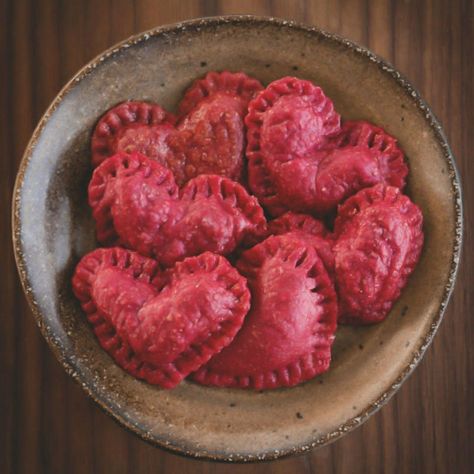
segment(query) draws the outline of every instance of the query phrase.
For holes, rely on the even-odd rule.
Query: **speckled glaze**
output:
[[[39,123],[26,150],[16,181],[13,210],[14,245],[19,272],[27,297],[41,331],[63,366],[96,402],[123,425],[151,443],[178,453],[198,458],[241,462],[274,459],[328,444],[363,423],[393,395],[420,360],[438,328],[455,282],[463,231],[461,188],[452,153],[437,119],[410,84],[388,64],[356,44],[316,29],[277,19],[238,16],[209,18],[161,27],[133,37],[105,52],[82,69],[60,92]],[[70,278],[79,257],[96,246],[91,215],[87,205],[86,187],[91,174],[89,148],[90,133],[101,113],[124,99],[153,100],[173,111],[187,86],[207,71],[225,69],[243,71],[266,83],[285,75],[297,75],[322,86],[344,118],[367,119],[378,124],[397,137],[407,155],[411,172],[407,191],[424,212],[426,240],[421,261],[387,320],[377,326],[361,328],[341,327],[337,332],[332,365],[328,373],[298,387],[262,392],[207,388],[186,381],[173,391],[164,391],[139,381],[122,371],[99,346],[71,292]]]

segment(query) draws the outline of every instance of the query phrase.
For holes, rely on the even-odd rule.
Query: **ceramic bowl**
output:
[[[24,289],[40,329],[63,366],[102,408],[134,433],[155,445],[192,457],[232,461],[267,460],[325,445],[361,424],[395,393],[423,356],[440,323],[455,281],[462,235],[462,205],[459,180],[452,155],[440,125],[416,91],[395,69],[362,47],[317,29],[271,18],[239,17],[216,17],[157,28],[124,41],[90,62],[64,87],[43,116],[25,152],[16,183],[13,216],[16,259]],[[363,328],[341,327],[337,334],[330,371],[298,387],[263,392],[210,388],[187,382],[168,392],[130,377],[100,348],[71,290],[71,274],[80,257],[96,246],[93,221],[87,203],[87,185],[91,175],[89,144],[92,129],[100,116],[110,107],[126,99],[153,100],[174,111],[183,93],[193,80],[212,70],[243,71],[267,83],[282,76],[296,75],[322,86],[344,119],[364,119],[377,123],[397,138],[408,158],[410,170],[408,193],[423,210],[426,239],[421,261],[385,323]]]

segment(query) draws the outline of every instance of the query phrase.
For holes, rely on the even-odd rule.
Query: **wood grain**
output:
[[[473,252],[474,161],[471,156],[474,145],[472,126],[474,119],[473,76],[474,14],[472,1],[427,0],[413,1],[324,0],[320,1],[248,0],[187,0],[183,1],[123,0],[78,1],[74,0],[0,0],[0,176],[1,222],[0,347],[0,473],[7,473],[276,473],[474,473],[473,437],[474,415],[474,320],[472,316],[474,279]],[[133,33],[162,24],[195,17],[232,13],[246,13],[284,17],[316,25],[357,41],[389,60],[415,84],[443,123],[463,178],[466,222],[464,253],[456,290],[440,330],[420,366],[391,401],[362,427],[334,444],[303,456],[260,465],[225,465],[194,461],[172,455],[152,447],[125,431],[100,410],[64,372],[42,339],[25,301],[16,273],[10,238],[10,200],[16,172],[21,156],[34,127],[47,106],[68,78],[86,62],[106,48]]]

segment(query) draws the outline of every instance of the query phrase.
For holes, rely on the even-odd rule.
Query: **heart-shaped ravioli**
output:
[[[196,81],[186,93],[180,106],[180,114],[178,118],[162,109],[159,105],[145,102],[125,102],[109,110],[99,121],[93,134],[91,143],[93,164],[97,166],[106,158],[118,152],[139,152],[168,167],[173,173],[178,183],[182,184],[192,178],[201,174],[218,174],[237,180],[241,179],[243,170],[244,134],[243,116],[247,111],[248,102],[262,87],[259,82],[242,73],[231,73],[226,71],[221,73],[211,72],[203,79]]]
[[[247,278],[252,297],[252,307],[242,327],[231,344],[193,375],[194,380],[207,385],[262,389],[292,386],[312,378],[328,369],[331,357],[331,348],[336,328],[337,306],[335,290],[322,261],[313,247],[294,234],[270,237],[243,254],[237,264],[237,268]]]
[[[423,243],[423,233],[422,229],[423,217],[420,209],[396,188],[380,184],[371,188],[363,189],[340,206],[335,224],[335,232],[336,242],[334,246],[336,281],[340,307],[340,322],[359,324],[377,323],[385,318],[419,260]]]
[[[286,77],[273,82],[250,102],[248,113],[245,119],[247,130],[248,179],[250,188],[272,215],[278,215],[288,210],[301,210],[296,206],[287,206],[268,165],[269,161],[277,160],[285,162],[294,158],[303,159],[326,145],[340,130],[340,117],[335,111],[331,100],[325,96],[321,88],[313,85],[310,81],[301,80],[293,77]],[[300,185],[303,175],[297,178]]]
[[[362,188],[382,183],[403,187],[407,170],[403,156],[394,139],[379,128],[364,122],[352,122],[340,129],[339,116],[335,111],[332,103],[321,90],[310,82],[294,78],[283,78],[272,83],[249,103],[249,112],[246,118],[248,143],[247,154],[249,161],[249,186],[272,215],[278,215],[287,210],[306,212],[323,215],[334,210],[339,203]]]
[[[179,191],[171,172],[157,162],[139,154],[129,154],[119,154],[104,161],[95,171],[89,186],[89,200],[97,226],[97,237],[100,242],[108,244],[119,243],[148,256],[153,256],[161,263],[168,266],[181,259],[207,251],[227,255],[248,238],[263,234],[266,230],[266,220],[256,198],[249,195],[241,185],[227,178],[215,175],[201,175],[191,180]]]
[[[196,370],[224,347],[230,343],[241,326],[250,305],[250,295],[244,278],[222,257],[208,252],[185,260],[166,272],[160,272],[157,262],[133,252],[117,247],[106,249],[97,249],[83,257],[77,266],[73,279],[73,289],[85,312],[101,345],[121,367],[132,375],[165,388],[172,388],[191,372]]]

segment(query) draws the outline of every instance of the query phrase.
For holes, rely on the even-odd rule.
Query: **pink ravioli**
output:
[[[211,253],[189,258],[164,273],[160,272],[156,261],[127,250],[117,247],[106,249],[97,249],[83,257],[77,266],[73,279],[73,290],[88,318],[101,345],[123,369],[132,375],[165,388],[172,388],[191,372],[196,370],[224,347],[230,343],[241,326],[250,306],[250,295],[244,278],[222,257]]]
[[[189,181],[180,191],[170,171],[157,162],[137,153],[129,154],[119,154],[104,161],[95,171],[89,186],[89,200],[97,226],[97,236],[100,243],[124,245],[145,255],[154,257],[161,263],[168,266],[181,259],[207,251],[223,254],[228,254],[247,239],[264,234],[266,230],[266,220],[256,198],[249,195],[241,185],[227,178],[215,175],[202,175]]]
[[[233,73],[226,71],[221,72],[208,72],[204,78],[196,80],[186,92],[179,106],[179,110],[180,116],[185,116],[195,108],[205,98],[212,96],[225,94],[237,99],[240,103],[240,107],[239,111],[242,117],[247,113],[247,108],[249,101],[253,99],[259,91],[263,89],[261,83],[257,80],[241,72]]]
[[[404,155],[395,138],[391,136],[382,129],[366,121],[345,121],[342,126],[339,135],[332,140],[331,146],[344,149],[350,149],[350,147],[360,147],[368,149],[377,157],[380,174],[385,178],[385,184],[403,189],[406,183],[406,178],[408,174],[408,168],[404,160]]]
[[[188,376],[203,385],[261,390],[295,386],[329,370],[337,323],[363,325],[384,321],[420,259],[424,240],[422,211],[403,192],[409,170],[398,141],[382,128],[366,121],[342,121],[330,98],[313,82],[293,77],[283,77],[266,86],[242,72],[209,72],[186,90],[175,115],[150,102],[126,101],[108,110],[98,121],[91,139],[92,162],[95,168],[88,190],[99,244],[108,246],[85,255],[77,265],[71,285],[102,347],[128,374],[164,388],[173,388]]]
[[[268,167],[268,160],[287,161],[297,157],[301,159],[327,145],[332,137],[340,132],[340,117],[335,111],[332,101],[324,95],[322,89],[307,81],[292,77],[285,77],[272,82],[249,103],[249,111],[246,117],[247,133],[248,178],[250,188],[272,215],[278,215],[289,209],[295,210],[283,203],[273,176]]]
[[[237,264],[237,268],[247,279],[252,295],[252,307],[242,327],[231,344],[193,375],[193,379],[202,384],[215,386],[266,389],[295,385],[312,378],[328,369],[331,357],[331,348],[336,328],[337,306],[335,290],[322,261],[313,247],[295,235],[272,236],[244,253]]]
[[[323,222],[307,214],[299,214],[291,212],[288,212],[283,215],[270,221],[268,225],[271,234],[278,235],[293,231],[299,231],[308,234],[325,238],[330,237],[330,233],[327,229]]]
[[[304,239],[313,246],[322,260],[328,273],[333,280],[334,278],[334,255],[332,249],[334,243],[332,234],[327,229],[323,222],[311,216],[304,214],[297,214],[292,212],[288,212],[277,218],[272,220],[268,224],[268,233],[271,235],[279,235],[291,233],[297,234],[300,238]]]
[[[249,112],[246,118],[248,137],[247,155],[249,160],[249,186],[272,215],[279,215],[287,210],[324,215],[333,211],[342,201],[362,188],[382,183],[403,187],[408,170],[396,141],[381,129],[365,122],[349,122],[341,130],[339,124],[340,117],[334,110],[332,102],[324,94],[320,88],[307,81],[294,78],[283,78],[272,83],[249,104]]]
[[[340,206],[335,224],[335,232],[336,242],[333,248],[335,259],[336,282],[340,306],[340,321],[345,323],[364,324],[379,322],[385,318],[405,285],[409,276],[413,271],[419,259],[423,245],[422,216],[421,210],[396,188],[380,184],[360,191]]]
[[[99,121],[94,131],[91,142],[93,163],[96,167],[106,158],[118,152],[139,152],[168,167],[173,173],[177,182],[181,184],[200,174],[219,174],[239,181],[243,173],[244,132],[243,118],[247,110],[247,103],[262,87],[258,81],[243,74],[225,71],[221,73],[211,72],[203,79],[196,81],[186,93],[180,107],[180,115],[178,119],[155,104],[140,102],[124,102],[109,110]]]

